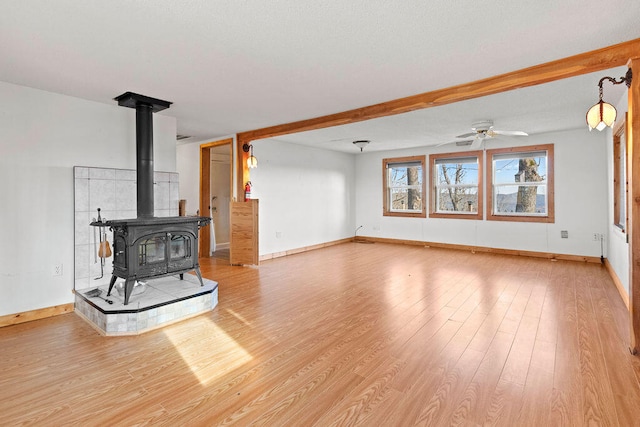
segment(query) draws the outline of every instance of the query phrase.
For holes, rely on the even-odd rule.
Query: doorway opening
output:
[[[233,155],[233,139],[227,139],[201,145],[200,212],[204,215],[212,218],[211,225],[201,230],[201,242],[200,249],[201,257],[210,257],[229,262],[230,244],[230,232],[231,228],[229,210],[232,195]]]

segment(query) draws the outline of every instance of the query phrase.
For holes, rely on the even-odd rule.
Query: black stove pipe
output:
[[[161,100],[129,92],[127,92],[115,98],[118,101],[118,105],[136,109],[136,165],[137,187],[137,218],[150,218],[154,217],[154,163],[153,140],[153,121],[152,114],[170,107],[171,102]]]
[[[137,218],[149,218],[154,216],[154,164],[153,141],[152,106],[147,104],[139,103],[136,106],[136,165],[137,187]]]

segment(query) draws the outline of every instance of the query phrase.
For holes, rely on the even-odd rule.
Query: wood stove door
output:
[[[150,277],[167,273],[167,263],[168,259],[167,252],[167,233],[152,235],[140,240],[138,244],[138,269],[137,273],[138,277]]]
[[[114,257],[113,264],[115,269],[119,269],[121,271],[126,271],[128,267],[127,262],[127,244],[126,240],[122,235],[114,233]]]
[[[167,236],[169,245],[168,246],[169,255],[168,272],[184,271],[186,269],[191,269],[194,267],[195,263],[193,255],[195,252],[195,241],[194,237],[188,234],[176,234],[168,233]]]

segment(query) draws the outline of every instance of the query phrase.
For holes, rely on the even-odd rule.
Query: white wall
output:
[[[382,217],[382,158],[452,151],[464,149],[447,147],[360,153],[356,155],[321,150],[273,140],[254,141],[254,153],[259,161],[259,167],[251,172],[254,197],[260,199],[260,255],[266,255],[354,236],[355,228],[362,226],[357,235],[412,240],[599,257],[601,253],[600,241],[593,241],[593,233],[609,234],[609,206],[607,162],[607,140],[605,134],[580,129],[505,141],[491,140],[488,148],[554,143],[555,157],[555,224],[540,223]],[[196,147],[189,162],[185,162],[185,169],[196,169],[198,156]],[[561,229],[569,232],[569,239],[560,238]],[[605,247],[605,257],[612,250]]]
[[[613,183],[614,166],[613,151],[613,134],[611,129],[607,128],[606,132],[607,142],[607,153],[606,151],[608,171],[607,177],[608,189],[608,247],[607,259],[629,295],[629,245],[627,242],[627,234],[621,231],[619,227],[615,226],[613,206],[615,197]],[[626,91],[616,106],[618,114],[617,121],[624,120],[625,112],[628,112],[628,95]]]
[[[553,143],[555,156],[555,224],[517,222],[383,217],[382,212],[382,158],[424,154],[428,155],[436,152],[462,151],[457,147],[445,146],[435,149],[423,148],[408,150],[364,153],[357,157],[357,191],[356,226],[364,226],[358,234],[366,236],[500,248],[599,257],[601,253],[599,242],[593,240],[593,233],[606,233],[608,229],[607,216],[607,195],[606,142],[602,133],[589,133],[586,129],[527,137],[505,141],[491,140],[487,148],[498,148],[504,146],[528,145]],[[568,230],[569,239],[561,239],[560,230]]]
[[[135,109],[92,102],[0,82],[0,195],[0,221],[3,239],[0,244],[0,316],[73,302],[74,266],[74,231],[73,166],[90,166],[134,169],[135,165]],[[175,146],[176,124],[175,118],[154,113],[154,169],[172,172],[176,169]],[[54,264],[63,264],[63,274],[57,277],[52,274]]]
[[[252,197],[260,200],[259,209],[259,254],[265,255],[346,238],[354,236],[355,226],[355,155],[312,148],[282,142],[275,140],[254,141],[254,153],[259,163],[258,167],[250,172],[253,186]]]
[[[187,143],[176,146],[176,159],[177,171],[180,176],[180,182],[179,187],[181,199],[186,200],[186,215],[195,215],[199,209],[199,201],[200,195],[199,191],[200,179],[200,143]]]

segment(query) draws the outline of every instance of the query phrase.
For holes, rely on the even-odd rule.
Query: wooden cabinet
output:
[[[230,202],[231,227],[230,240],[230,263],[233,265],[259,265],[259,247],[258,249],[259,235],[258,225],[259,223],[259,201],[256,199],[252,199],[245,202]]]

